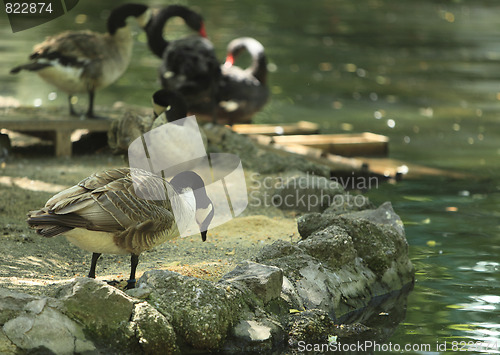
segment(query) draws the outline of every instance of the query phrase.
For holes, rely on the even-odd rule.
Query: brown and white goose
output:
[[[69,95],[69,106],[71,115],[77,115],[73,107],[72,98],[76,93],[88,93],[89,101],[86,116],[90,118],[95,118],[94,109],[94,99],[95,91],[113,83],[124,73],[128,66],[132,55],[133,40],[131,30],[126,21],[128,17],[135,17],[139,25],[144,28],[151,18],[151,13],[147,5],[129,3],[117,7],[112,10],[107,22],[107,33],[99,33],[88,31],[68,31],[49,37],[43,42],[35,46],[33,52],[30,56],[30,62],[13,68],[10,72],[14,75],[22,70],[35,71],[41,78]]]
[[[222,75],[218,92],[219,98],[219,102],[217,112],[217,117],[226,121],[231,124],[235,122],[241,123],[250,121],[252,116],[261,109],[267,102],[269,95],[269,91],[267,85],[267,60],[265,54],[263,45],[254,38],[246,37],[241,37],[233,40],[228,44],[226,61],[222,67]],[[235,60],[241,52],[246,49],[250,55],[252,60],[251,64],[248,68],[244,69],[234,65]]]
[[[88,277],[95,278],[96,263],[102,253],[119,254],[131,254],[131,271],[127,288],[135,288],[135,274],[140,254],[178,236],[183,227],[195,218],[200,229],[202,240],[205,241],[208,227],[214,215],[213,205],[206,193],[203,180],[195,173],[191,171],[182,172],[173,177],[170,182],[155,174],[140,169],[122,168],[109,170],[91,175],[76,185],[57,194],[48,200],[44,208],[29,212],[27,222],[29,226],[36,229],[37,233],[45,237],[53,237],[62,233],[71,242],[77,246],[93,253],[91,265]],[[186,192],[191,192],[191,199],[184,198]]]

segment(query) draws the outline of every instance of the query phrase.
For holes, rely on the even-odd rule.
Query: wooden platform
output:
[[[55,150],[55,155],[59,157],[69,157],[72,153],[72,148],[71,135],[75,130],[84,129],[90,132],[107,132],[111,125],[112,119],[80,119],[67,115],[67,109],[63,110],[59,108],[55,109],[46,108],[41,109],[26,107],[21,107],[17,108],[0,108],[0,129],[5,129],[51,140],[54,142]]]

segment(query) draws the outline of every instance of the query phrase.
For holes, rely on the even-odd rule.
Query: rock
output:
[[[177,343],[176,335],[172,326],[168,321],[165,316],[147,303],[143,302],[135,305],[135,307],[130,326],[139,342],[143,354],[175,354],[180,353]]]
[[[346,192],[348,193],[341,194],[334,196],[333,200],[329,207],[324,210],[324,214],[330,214],[339,215],[351,212],[364,210],[373,208],[373,205],[366,196],[360,194],[356,195]]]
[[[333,321],[326,312],[318,309],[314,309],[290,315],[288,327],[289,331],[288,336],[288,346],[292,349],[298,349],[301,344],[328,344],[329,337],[335,333],[333,333],[335,326]]]
[[[286,180],[282,187],[278,189],[277,193],[273,197],[273,205],[284,210],[293,210],[303,212],[322,212],[332,204],[336,195],[345,192],[339,183],[330,180],[322,176],[311,175],[307,174],[301,174],[293,177]]]
[[[230,329],[239,315],[244,304],[239,297],[240,292],[230,286],[218,284],[209,281],[183,276],[174,272],[161,270],[147,271],[138,281],[138,286],[142,288],[143,284],[152,289],[148,301],[169,320],[178,336],[182,337],[183,341],[190,347],[207,350],[219,348],[224,342]]]
[[[352,218],[367,218],[367,216],[371,216],[373,212],[373,206],[366,197],[359,195],[352,195],[347,193],[345,194],[339,194],[334,196],[332,204],[321,213],[310,213],[300,216],[297,221],[299,234],[301,235],[302,239],[306,239],[308,237],[314,232],[322,229],[334,223],[337,216],[352,216]],[[379,209],[385,209],[384,205],[379,206]],[[392,210],[393,215],[399,218]],[[363,211],[367,211],[356,213],[358,211]]]
[[[104,352],[130,354],[136,353],[155,354],[159,351],[166,354],[173,354],[177,352],[176,336],[168,319],[149,304],[129,296],[123,292],[103,282],[88,278],[77,278],[72,284],[62,287],[57,294],[59,307],[65,315],[81,324],[86,335],[93,340],[97,348]]]
[[[379,225],[384,225],[389,227],[398,232],[401,236],[405,236],[404,226],[401,218],[397,215],[393,209],[391,202],[387,201],[381,205],[376,209],[370,209],[357,212],[352,212],[344,215],[344,217],[351,219],[365,219]]]
[[[233,270],[222,277],[221,281],[231,283],[238,282],[242,283],[247,287],[265,304],[274,299],[279,298],[282,288],[283,278],[283,274],[282,270],[276,267],[260,264],[248,261],[243,261]]]
[[[334,270],[341,268],[342,266],[353,262],[357,255],[357,252],[353,240],[346,230],[336,225],[331,225],[323,229],[313,233],[311,237],[305,240],[299,242],[299,247],[305,251],[305,252]]]
[[[85,335],[82,326],[65,315],[58,309],[57,304],[54,300],[46,297],[37,297],[13,292],[0,288],[0,296],[2,319],[8,321],[2,322],[3,326],[0,338],[0,347],[1,353],[19,353],[20,348],[24,351],[46,353],[71,354],[97,350],[92,341],[88,340]]]
[[[287,277],[283,276],[283,284],[281,296],[287,303],[288,304],[290,309],[300,310],[304,310],[304,306],[302,300],[298,294],[297,293],[294,286],[293,285]]]
[[[126,347],[128,343],[132,347],[132,334],[129,334],[124,327],[124,319],[128,322],[131,318],[135,307],[136,300],[128,296],[121,291],[105,283],[88,278],[77,278],[74,283],[61,288],[58,295],[62,303],[63,312],[83,325],[87,333],[101,342],[102,346],[107,346],[114,348]]]
[[[122,117],[113,120],[110,128],[107,134],[108,144],[114,154],[127,153],[129,147],[132,142],[146,132],[150,130],[153,123],[154,117],[137,112],[133,110],[129,110],[124,113]]]
[[[266,326],[256,321],[250,320],[243,320],[235,326],[234,331],[236,337],[244,338],[248,341],[255,342],[262,342],[270,340],[271,336],[271,327]]]
[[[395,291],[412,282],[414,277],[414,269],[408,257],[408,244],[397,223],[398,217],[391,213],[390,205],[384,204],[378,209],[338,215],[313,213],[299,218],[299,232],[308,238],[294,244],[283,241],[278,241],[263,248],[255,258],[256,262],[281,268],[291,285],[287,285],[288,290],[283,299],[287,301],[291,307],[298,304],[289,295],[295,290],[306,309],[319,309],[325,311],[333,320],[354,310],[367,306],[370,299]]]

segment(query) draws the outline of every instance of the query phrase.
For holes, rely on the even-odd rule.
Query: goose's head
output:
[[[170,122],[183,118],[187,116],[187,106],[184,99],[180,95],[173,91],[166,89],[162,89],[155,92],[152,97],[154,116],[157,117],[164,113],[165,113],[168,122]]]
[[[202,179],[198,174],[192,171],[184,171],[174,176],[170,182],[170,183],[178,193],[182,194],[190,191],[193,193],[195,201],[195,219],[200,229],[200,233],[203,241],[206,241],[207,231],[214,216],[214,207],[212,202],[206,193],[204,181]]]

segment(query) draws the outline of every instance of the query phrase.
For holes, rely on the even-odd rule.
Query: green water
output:
[[[271,65],[270,81],[272,100],[254,120],[260,123],[292,122],[306,120],[319,123],[323,133],[361,132],[369,131],[390,136],[390,157],[406,161],[470,174],[470,178],[458,180],[437,177],[382,185],[367,193],[376,204],[389,200],[405,222],[411,257],[417,271],[415,288],[409,297],[406,318],[387,341],[396,344],[430,344],[432,352],[439,353],[435,346],[446,341],[449,352],[453,342],[498,342],[498,348],[472,353],[497,352],[500,347],[500,295],[498,283],[500,276],[500,231],[498,225],[500,197],[498,180],[500,145],[500,21],[498,2],[488,1],[318,0],[304,2],[276,0],[261,2],[247,0],[210,2],[198,0],[188,3],[204,13],[208,34],[223,60],[225,45],[236,36],[252,36],[264,43]],[[0,95],[16,97],[24,104],[66,105],[66,96],[60,92],[54,100],[53,89],[34,75],[9,76],[8,69],[25,60],[32,46],[45,36],[68,28],[104,30],[103,19],[116,2],[81,1],[68,15],[32,30],[11,34],[5,16],[1,18],[0,39]],[[157,88],[156,69],[159,62],[147,50],[144,34],[138,33],[133,61],[128,72],[115,84],[97,94],[97,105],[122,100],[139,105],[149,105],[151,93]],[[88,14],[83,24],[75,24],[75,15]],[[172,31],[179,32],[182,26],[173,24]]]

